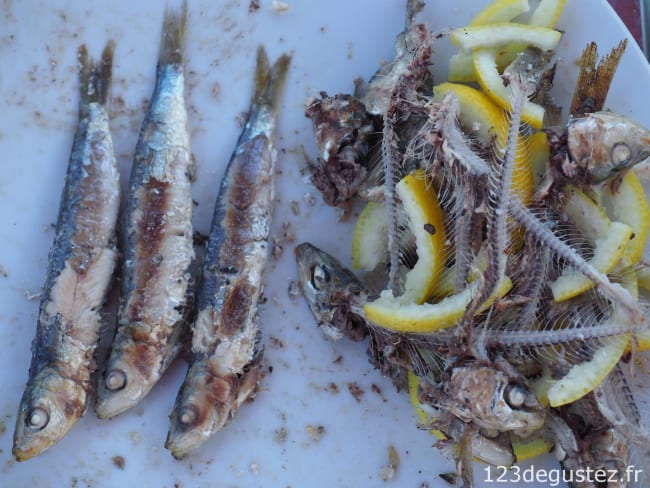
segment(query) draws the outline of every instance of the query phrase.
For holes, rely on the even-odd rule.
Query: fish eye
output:
[[[525,402],[527,396],[527,392],[521,386],[515,385],[510,385],[507,389],[505,393],[505,400],[511,407],[516,408],[523,406]]]
[[[25,420],[26,426],[33,430],[42,430],[48,424],[49,420],[49,414],[44,408],[40,407],[35,407],[30,411]]]
[[[191,404],[187,404],[182,407],[179,412],[178,417],[179,421],[184,425],[189,425],[193,424],[197,421],[198,417],[198,411],[195,405]]]
[[[127,380],[126,374],[122,370],[116,369],[112,369],[105,379],[105,385],[108,390],[113,391],[117,391],[122,389],[126,386]]]
[[[329,282],[330,278],[330,274],[328,270],[324,267],[319,265],[315,265],[312,269],[311,278],[311,284],[316,290],[320,290]]]
[[[631,151],[628,145],[621,142],[614,145],[610,152],[610,158],[612,162],[615,166],[620,166],[627,165],[630,159],[631,155]]]

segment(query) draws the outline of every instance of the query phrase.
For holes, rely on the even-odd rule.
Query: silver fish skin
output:
[[[114,153],[106,104],[111,80],[114,43],[108,42],[98,63],[90,60],[85,45],[79,48],[78,54],[80,89],[79,120],[72,148],[56,226],[56,234],[49,255],[47,276],[41,299],[36,335],[32,344],[32,357],[28,381],[20,404],[14,435],[13,454],[19,462],[39,454],[58,442],[84,414],[92,387],[91,376],[95,369],[94,353],[99,340],[102,306],[109,291],[118,254],[115,245],[120,196],[119,174]]]
[[[181,337],[186,328],[186,312],[190,307],[190,266],[194,258],[192,235],[192,207],[191,182],[193,172],[187,111],[185,100],[184,54],[187,7],[185,2],[179,11],[166,10],[164,17],[155,88],[140,134],[135,152],[121,230],[121,242],[123,253],[121,293],[117,327],[102,377],[99,381],[96,411],[100,418],[111,418],[138,404],[157,382],[181,348]]]
[[[247,122],[234,150],[219,189],[204,260],[202,281],[197,298],[197,317],[192,329],[192,360],[170,416],[170,426],[165,446],[177,458],[181,458],[204,442],[224,425],[234,415],[241,404],[253,396],[262,375],[261,364],[262,351],[257,309],[268,252],[268,242],[274,200],[275,134],[278,109],[291,57],[283,54],[271,68],[264,48],[258,50],[254,93]]]
[[[368,300],[368,292],[362,282],[348,269],[341,264],[337,259],[310,243],[306,242],[299,245],[294,250],[298,268],[299,284],[304,297],[319,327],[325,336],[333,340],[337,340],[343,337],[356,341],[360,341],[368,335],[369,329],[361,310],[362,305]],[[353,309],[358,310],[361,314],[354,313]]]

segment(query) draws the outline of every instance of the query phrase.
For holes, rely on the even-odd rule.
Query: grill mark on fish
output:
[[[192,215],[191,175],[193,171],[189,137],[188,116],[184,98],[184,54],[187,5],[185,1],[179,11],[166,10],[164,17],[154,92],[136,146],[122,231],[122,244],[124,253],[118,325],[103,376],[99,381],[96,411],[100,418],[113,417],[138,404],[157,382],[181,348],[181,339],[186,329],[186,320],[193,301],[190,269],[194,256],[191,219]]]
[[[47,276],[40,305],[36,335],[32,345],[32,357],[28,380],[19,409],[14,436],[13,454],[18,461],[24,461],[42,452],[60,440],[84,413],[91,387],[91,376],[96,368],[94,354],[98,341],[101,322],[100,310],[109,289],[117,254],[114,245],[120,194],[119,177],[110,133],[106,106],[112,70],[114,43],[108,42],[98,63],[89,59],[86,47],[81,45],[78,52],[80,96],[78,125],[73,143],[60,205],[55,237],[49,255]]]
[[[260,362],[262,355],[257,310],[266,259],[273,203],[274,140],[277,111],[290,58],[282,55],[272,68],[261,47],[258,51],[255,89],[247,123],[239,139],[220,185],[204,259],[203,277],[197,300],[197,318],[192,328],[192,360],[171,415],[166,446],[177,459],[201,445],[208,437],[216,432],[235,414],[240,404],[253,396],[262,373]]]

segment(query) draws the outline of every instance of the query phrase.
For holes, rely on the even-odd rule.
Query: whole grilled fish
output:
[[[114,154],[106,104],[111,79],[114,44],[109,41],[98,64],[89,59],[86,47],[81,45],[78,52],[80,89],[79,120],[70,158],[60,206],[54,241],[50,252],[47,276],[41,299],[36,336],[32,345],[33,352],[28,382],[20,404],[14,436],[13,453],[18,461],[24,461],[42,452],[60,440],[85,412],[89,393],[92,388],[91,375],[95,369],[94,353],[98,342],[101,322],[100,311],[110,286],[117,257],[115,246],[115,233],[120,197],[119,175]]]
[[[166,10],[159,55],[155,88],[136,148],[122,225],[121,243],[123,250],[122,279],[118,324],[103,375],[99,382],[96,412],[100,418],[111,418],[139,403],[160,378],[181,347],[180,337],[185,329],[185,313],[188,309],[190,276],[188,269],[194,257],[191,220],[192,212],[191,179],[193,164],[191,155],[187,113],[184,98],[184,50],[187,6],[185,2],[180,12]]]
[[[258,48],[254,93],[247,122],[231,158],[220,186],[204,260],[202,281],[197,298],[197,317],[192,330],[192,361],[170,417],[170,425],[166,446],[176,458],[180,458],[203,443],[232,417],[241,404],[253,395],[262,374],[260,361],[262,356],[257,308],[268,251],[268,242],[274,197],[273,177],[276,154],[274,143],[277,112],[290,60],[285,54],[271,68],[264,49]]]

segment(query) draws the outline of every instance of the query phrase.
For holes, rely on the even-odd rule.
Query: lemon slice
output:
[[[578,230],[595,244],[594,253],[589,262],[595,269],[603,273],[608,273],[617,265],[625,253],[633,232],[632,228],[621,222],[611,222],[602,209],[581,191],[576,188],[569,188],[567,192],[568,196],[564,211],[568,218],[574,223]],[[593,282],[580,273],[573,271],[567,271],[550,284],[550,288],[557,303],[574,297],[593,287]]]
[[[352,250],[351,263],[353,268],[369,271],[374,270],[379,264],[385,260],[387,245],[387,228],[386,209],[384,203],[374,202],[368,202],[359,217],[355,225],[352,242]]]
[[[629,336],[616,338],[595,351],[591,360],[576,365],[571,368],[567,375],[551,384],[548,389],[547,394],[549,404],[553,407],[557,407],[571,403],[586,395],[599,385],[616,365],[625,351],[629,342]]]
[[[615,192],[614,192],[609,184],[604,187],[601,194],[601,203],[604,207],[607,214],[611,219],[625,223],[632,228],[633,236],[629,242],[625,253],[630,265],[638,263],[642,257],[647,241],[650,230],[650,208],[642,184],[637,176],[633,171],[629,171],[622,179]]]
[[[510,433],[510,440],[515,457],[517,462],[519,462],[537,457],[546,454],[554,447],[553,443],[549,442],[543,438],[534,436],[529,438],[522,438],[511,432]]]
[[[476,292],[479,285],[477,280],[467,285],[463,291],[449,296],[436,303],[427,303],[419,304],[413,303],[405,304],[394,297],[389,290],[383,291],[377,299],[364,305],[364,311],[367,319],[380,326],[397,332],[408,332],[427,333],[456,325],[463,315],[472,298]],[[476,312],[480,313],[490,307],[494,300],[495,296],[502,297],[512,288],[512,282],[507,276],[500,281],[494,296],[490,297]]]
[[[492,49],[476,49],[473,54],[474,69],[478,81],[481,87],[484,91],[496,104],[505,109],[510,110],[511,106],[508,95],[508,92],[498,71],[496,63],[496,52]],[[522,120],[535,128],[541,128],[543,123],[544,114],[545,110],[542,106],[532,102],[526,101],[523,108],[522,116]]]
[[[454,29],[450,35],[451,42],[465,50],[498,47],[514,43],[537,47],[542,50],[553,50],[558,44],[562,34],[552,28],[508,22],[499,22],[486,25],[476,25]]]
[[[431,422],[431,418],[427,414],[421,407],[421,404],[418,398],[417,392],[420,379],[412,371],[408,371],[407,375],[408,379],[409,398],[415,410],[417,416],[421,424],[427,425]],[[439,439],[444,440],[448,438],[438,429],[433,429],[429,431]]]
[[[539,4],[532,14],[528,22],[530,25],[548,27],[552,27],[556,25],[566,3],[566,0],[541,0]]]
[[[521,14],[529,11],[530,8],[528,0],[495,0],[482,10],[473,18],[469,24],[471,26],[490,24],[498,22],[504,22],[509,21]]]
[[[444,264],[446,236],[444,226],[443,214],[435,192],[427,183],[424,170],[420,169],[404,177],[396,186],[396,191],[402,203],[402,207],[409,220],[409,226],[415,237],[418,259],[415,265],[406,275],[404,293],[398,298],[401,303],[421,303],[431,296]]]

